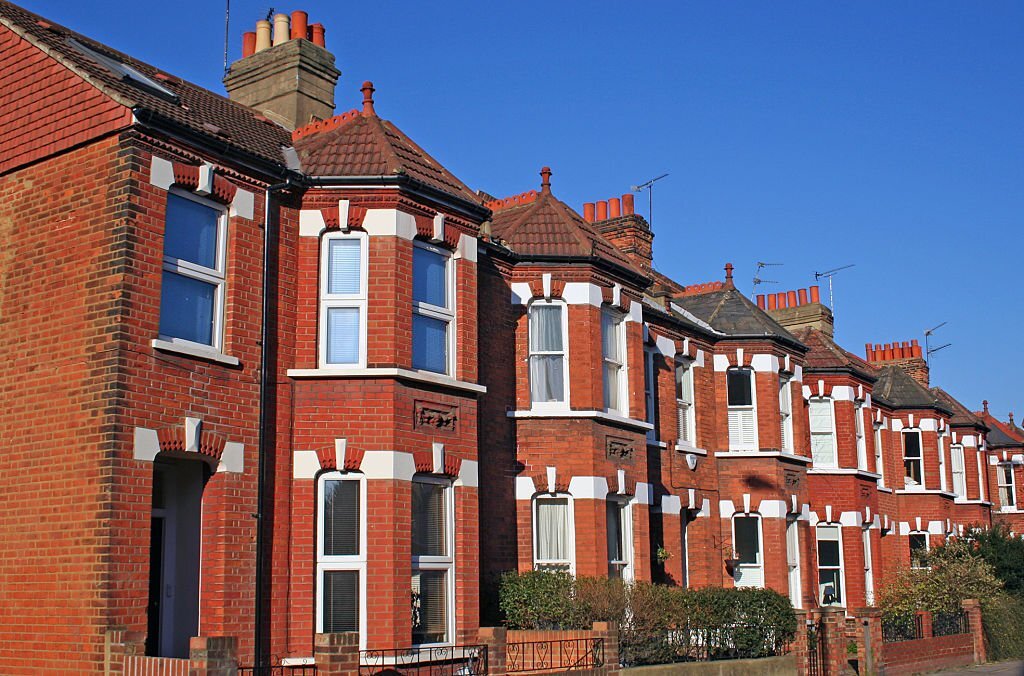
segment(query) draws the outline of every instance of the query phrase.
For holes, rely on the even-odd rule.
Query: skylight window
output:
[[[68,37],[67,44],[84,55],[117,75],[122,79],[133,85],[174,102],[178,103],[178,96],[173,92],[131,66],[94,50],[90,48],[73,38]]]

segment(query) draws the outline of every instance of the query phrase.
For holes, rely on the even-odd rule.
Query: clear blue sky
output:
[[[734,262],[739,286],[750,293],[756,261],[784,262],[761,276],[781,282],[759,288],[778,292],[814,283],[813,272],[856,263],[835,278],[838,340],[859,355],[865,342],[922,339],[923,330],[947,320],[935,340],[953,345],[933,356],[933,380],[976,410],[987,397],[995,414],[1024,418],[1021,277],[1024,260],[1024,3],[1016,2],[592,2],[349,2],[305,0],[291,5],[274,4],[278,11],[304,10],[327,27],[327,42],[343,73],[337,97],[339,111],[356,107],[362,80],[375,81],[378,113],[396,123],[469,185],[502,196],[538,187],[540,166],[551,165],[555,194],[573,206],[627,192],[632,185],[669,171],[655,192],[656,267],[685,283],[721,279],[724,262]],[[180,0],[176,2],[20,0],[30,9],[185,78],[221,92],[224,4],[218,0]],[[240,38],[271,5],[253,0],[231,0],[231,60],[240,57]]]

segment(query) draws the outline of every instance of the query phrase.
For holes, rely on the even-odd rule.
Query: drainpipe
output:
[[[268,343],[270,339],[268,324],[271,287],[270,274],[270,247],[273,240],[272,233],[271,204],[272,194],[294,185],[289,177],[285,182],[272,185],[265,189],[263,253],[262,258],[262,288],[261,311],[259,400],[258,429],[258,461],[256,531],[255,609],[254,620],[254,666],[263,666],[264,654],[264,628],[265,620],[264,605],[265,551],[267,539],[265,534],[263,517],[266,497],[266,458],[271,441],[265,433],[268,399],[268,384],[270,378],[268,372]]]

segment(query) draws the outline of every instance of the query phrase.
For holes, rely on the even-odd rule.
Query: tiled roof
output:
[[[965,406],[942,388],[932,386],[931,390],[941,402],[953,411],[953,415],[951,419],[951,424],[954,425],[985,427],[985,423]]]
[[[139,111],[138,116],[145,121],[147,114],[182,127],[215,143],[284,166],[282,147],[292,145],[289,132],[246,107],[174,76],[36,15],[4,0],[0,0],[0,21],[80,76],[119,104]],[[72,39],[101,55],[130,66],[177,96],[176,101],[133,83],[75,48]]]
[[[547,186],[540,191],[532,191],[510,198],[488,202],[487,206],[494,210],[491,230],[492,238],[503,243],[515,253],[525,256],[560,256],[605,259],[640,276],[644,274],[622,253],[569,206],[555,197]]]
[[[835,369],[843,369],[871,382],[877,379],[878,373],[875,368],[862,359],[842,348],[831,338],[821,330],[811,327],[802,327],[793,331],[793,335],[808,347],[809,351],[805,358],[805,371],[812,371],[818,369],[828,370]]]
[[[342,176],[359,177],[404,175],[443,192],[474,204],[480,204],[481,200],[477,195],[392,123],[378,117],[373,108],[373,101],[367,95],[362,113],[354,111],[299,129],[292,135],[303,173],[313,176]],[[363,92],[373,91],[371,83],[364,83]]]
[[[680,295],[673,300],[676,304],[715,329],[726,334],[747,337],[763,336],[767,338],[778,338],[798,345],[802,345],[798,339],[747,298],[730,284],[721,290],[693,295]]]
[[[986,443],[988,447],[993,448],[1018,447],[1024,446],[1024,434],[1018,434],[1017,429],[997,419],[989,413],[986,406],[985,410],[974,413],[989,427],[989,431],[986,435]]]
[[[909,375],[901,367],[891,365],[880,368],[878,378],[873,389],[874,394],[896,408],[935,409],[952,414],[952,409],[944,403],[933,393]]]

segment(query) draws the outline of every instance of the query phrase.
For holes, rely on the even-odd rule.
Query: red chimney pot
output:
[[[607,220],[608,216],[608,203],[605,199],[605,201],[598,201],[596,205],[596,219],[599,221]]]
[[[808,303],[808,294],[806,289],[802,288],[798,290],[798,296],[799,300],[798,303],[800,306],[804,305]]]
[[[787,296],[785,292],[779,292],[775,295],[777,295],[777,307],[780,309],[784,309],[788,307],[787,302]]]
[[[608,200],[609,204],[609,218],[616,218],[622,216],[621,208],[621,204],[619,198],[611,198]]]
[[[365,116],[374,116],[375,114],[373,95],[375,89],[371,81],[365,81],[360,89],[364,96],[363,101],[363,109],[362,114]]]
[[[297,10],[291,13],[291,26],[290,35],[291,39],[306,39],[308,31],[308,12]]]
[[[595,203],[584,203],[583,208],[583,214],[584,220],[588,222],[593,223],[595,219]]]
[[[810,295],[810,303],[820,303],[820,294],[819,287],[816,285],[809,287]]]
[[[550,189],[551,183],[550,179],[552,174],[550,167],[546,166],[541,168],[540,174],[542,178],[541,187],[541,193],[550,193]]]
[[[243,32],[242,45],[242,57],[245,58],[255,54],[256,36],[255,31]]]
[[[757,304],[759,308],[763,310],[766,308],[765,299],[765,294],[758,294],[756,298],[757,298]]]
[[[622,207],[623,215],[632,215],[635,213],[634,202],[634,196],[631,194],[623,194],[621,200],[622,198]]]
[[[777,298],[776,294],[768,294],[767,299],[768,306],[767,309],[769,310],[773,310],[777,309]]]
[[[789,307],[797,307],[797,292],[792,290],[787,292],[787,302]]]
[[[322,48],[326,48],[325,41],[325,29],[323,25],[319,23],[313,23],[310,27],[312,37],[311,41],[316,45]]]

